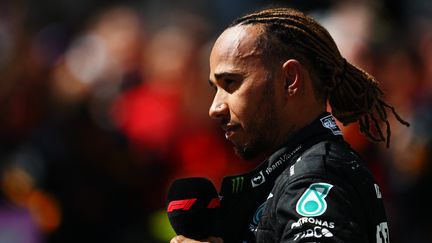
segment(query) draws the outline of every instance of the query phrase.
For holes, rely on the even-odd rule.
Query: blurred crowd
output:
[[[181,177],[197,176],[210,178],[218,189],[223,176],[244,172],[257,165],[258,161],[246,162],[236,157],[216,122],[207,117],[213,93],[208,86],[208,57],[213,41],[231,20],[249,11],[272,5],[296,7],[313,16],[329,30],[347,60],[373,74],[386,92],[386,100],[412,125],[408,128],[399,125],[391,116],[391,148],[370,142],[359,133],[356,125],[343,127],[346,138],[367,160],[382,188],[387,208],[392,242],[432,242],[432,211],[428,200],[432,185],[432,4],[429,0],[336,0],[316,1],[216,0],[212,1],[186,0],[73,1],[69,0],[0,0],[0,243],[117,242],[127,243],[150,242],[166,242],[173,234],[164,212],[166,191],[173,179]]]

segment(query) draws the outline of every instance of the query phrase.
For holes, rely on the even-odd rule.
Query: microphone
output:
[[[173,228],[178,235],[183,235],[191,239],[200,240],[207,238],[210,236],[218,236],[216,225],[217,218],[220,214],[220,202],[217,191],[212,183],[207,178],[194,177],[190,178],[184,178],[175,180],[171,185],[167,195],[167,212],[170,223]]]

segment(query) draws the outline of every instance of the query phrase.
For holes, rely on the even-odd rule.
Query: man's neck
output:
[[[303,128],[309,125],[310,124],[326,111],[325,109],[316,109],[313,111],[306,115],[301,118],[296,119],[296,123],[290,123],[293,125],[284,127],[284,131],[280,133],[281,135],[279,139],[280,140],[275,143],[275,145],[260,156],[258,161],[261,161],[267,158],[282,147],[288,142],[289,142],[294,135]]]

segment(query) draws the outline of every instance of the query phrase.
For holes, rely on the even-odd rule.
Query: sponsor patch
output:
[[[328,116],[321,118],[320,120],[323,126],[324,127],[331,130],[334,135],[342,135],[342,132],[337,125],[335,120],[333,116],[332,115],[328,115]]]
[[[312,224],[316,226],[319,226],[332,229],[335,228],[335,223],[333,222],[320,219],[311,217],[302,217],[296,222],[295,222],[291,225],[291,229],[297,228],[301,227],[306,224]]]
[[[314,228],[303,231],[294,235],[294,241],[295,241],[306,238],[328,238],[333,237],[333,234],[329,229],[318,226],[315,226]]]
[[[266,202],[264,202],[256,211],[254,215],[250,224],[249,225],[249,230],[252,232],[256,231],[259,223],[263,214],[264,208],[265,210]]]
[[[265,178],[262,170],[261,172],[260,170],[259,174],[255,175],[251,180],[251,184],[253,188],[258,186],[264,183],[265,182]]]
[[[387,222],[381,222],[378,226],[377,224],[376,235],[376,242],[379,243],[389,243],[389,231]]]
[[[290,176],[293,176],[295,173],[294,169],[294,165],[292,165],[289,170]]]
[[[243,176],[241,176],[233,178],[231,182],[232,182],[232,192],[235,193],[239,193],[243,190],[243,186],[244,178]]]
[[[298,214],[307,217],[313,217],[322,215],[327,209],[327,204],[325,200],[326,197],[333,186],[333,185],[326,183],[312,183],[309,187],[303,194],[300,198],[296,205],[296,210]]]

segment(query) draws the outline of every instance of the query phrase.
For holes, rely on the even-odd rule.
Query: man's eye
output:
[[[222,88],[228,92],[231,93],[235,92],[240,86],[242,82],[236,79],[224,79],[223,82],[223,86]]]
[[[226,86],[228,87],[234,84],[235,84],[236,81],[232,79],[225,79],[224,81]]]
[[[217,89],[216,85],[215,85],[209,80],[208,82],[210,87],[211,87],[212,90],[216,91]]]

